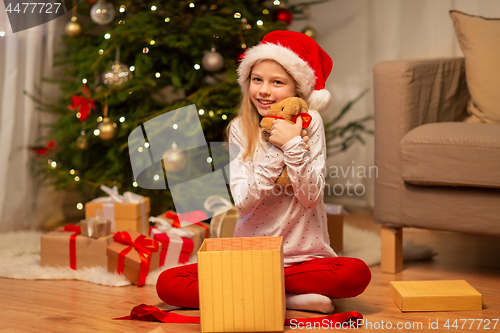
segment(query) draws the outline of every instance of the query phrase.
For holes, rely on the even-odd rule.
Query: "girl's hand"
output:
[[[304,129],[303,128],[301,135],[304,142],[305,144],[306,142],[305,149],[308,150],[309,150],[310,147],[311,146],[306,143],[308,142],[310,138],[307,135],[307,131]]]
[[[291,124],[281,119],[277,119],[273,120],[273,125],[271,129],[271,134],[269,138],[270,142],[280,148],[286,143],[292,139],[297,136],[301,136],[302,132],[302,118],[298,117],[295,124]]]

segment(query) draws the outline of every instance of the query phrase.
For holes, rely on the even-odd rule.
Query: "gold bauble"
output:
[[[77,148],[81,150],[86,150],[88,147],[88,143],[86,137],[83,135],[82,135],[77,138],[76,143]]]
[[[117,124],[112,122],[111,121],[108,117],[105,117],[102,122],[98,125],[99,135],[99,137],[103,140],[111,140],[116,135],[117,131]]]
[[[80,35],[83,31],[83,24],[78,20],[76,16],[71,17],[71,21],[66,24],[65,29],[66,34],[71,37],[76,37]]]
[[[309,25],[308,25],[302,30],[302,34],[303,33],[308,36],[314,39],[316,38],[317,34],[316,30],[312,27]]]
[[[177,172],[181,170],[185,167],[187,161],[185,155],[182,151],[178,149],[176,144],[173,143],[171,148],[166,151],[165,152],[162,157],[164,167],[166,172]]]

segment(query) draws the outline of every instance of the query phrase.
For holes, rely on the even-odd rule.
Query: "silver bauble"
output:
[[[117,60],[116,60],[112,66],[110,71],[108,71],[103,74],[103,81],[106,85],[111,86],[119,86],[133,78],[133,74],[127,66]]]
[[[117,132],[117,124],[112,122],[109,117],[105,117],[102,122],[98,125],[99,135],[99,137],[103,140],[110,140],[115,137],[115,136]]]
[[[66,34],[71,37],[76,37],[80,35],[83,31],[83,24],[78,20],[76,16],[73,16],[70,21],[66,24],[65,29]]]
[[[100,0],[91,8],[90,15],[92,20],[96,23],[100,25],[104,25],[108,24],[112,22],[115,16],[115,12],[114,8],[112,4],[108,3],[104,0]]]
[[[212,49],[211,51],[206,53],[203,58],[202,61],[202,65],[204,69],[211,72],[215,72],[218,71],[223,68],[224,64],[224,60],[221,54]]]
[[[166,151],[165,152],[162,157],[164,167],[166,172],[177,172],[181,170],[185,167],[187,161],[185,155],[182,151],[178,149],[177,144],[173,143],[171,148]]]

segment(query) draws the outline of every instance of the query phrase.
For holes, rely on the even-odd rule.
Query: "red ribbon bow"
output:
[[[200,317],[196,317],[176,314],[171,312],[172,310],[163,311],[154,306],[143,304],[133,307],[129,316],[114,318],[114,320],[130,320],[153,321],[157,321],[165,323],[193,323],[200,324]],[[346,328],[356,328],[359,322],[363,317],[361,313],[354,311],[339,313],[320,317],[310,318],[299,318],[285,319],[285,325],[291,325],[292,323],[295,325],[311,323],[317,323],[322,324],[326,318],[326,320],[330,326],[337,327],[337,323],[341,324],[352,322]],[[345,324],[340,326],[344,328]]]
[[[63,230],[57,230],[55,231],[62,232],[74,232],[74,234],[70,236],[69,250],[70,252],[70,268],[74,270],[76,270],[76,237],[81,234],[81,228],[80,226],[72,225],[66,225]]]
[[[157,241],[153,239],[148,238],[147,239],[145,235],[141,235],[134,240],[133,242],[132,238],[128,232],[117,232],[113,237],[114,241],[124,244],[129,246],[120,252],[118,260],[117,270],[118,274],[122,274],[124,269],[124,263],[125,257],[134,247],[138,252],[141,260],[140,267],[140,271],[139,280],[137,286],[139,287],[144,285],[149,269],[152,255],[152,252],[157,252],[159,249],[159,245]]]
[[[310,124],[312,120],[312,118],[310,114],[306,113],[299,113],[299,114],[295,116],[290,120],[295,123],[298,117],[301,116],[301,117],[303,121],[302,126],[303,128],[307,128]],[[282,119],[285,120],[285,118],[274,115],[269,115],[264,118]]]
[[[184,213],[179,216],[178,214],[170,212],[165,213],[166,218],[171,219],[173,220],[172,227],[176,228],[180,228],[181,227],[180,220],[187,221],[193,224],[194,224],[198,225],[202,227],[206,230],[206,234],[205,237],[207,238],[209,235],[209,228],[205,225],[197,221],[202,221],[207,219],[208,217],[205,213],[205,212],[201,210],[196,210],[198,211],[193,211],[189,213]]]

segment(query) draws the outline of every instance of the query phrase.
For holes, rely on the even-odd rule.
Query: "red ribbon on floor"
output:
[[[180,215],[179,219],[179,215],[175,213],[169,212],[165,213],[166,218],[171,219],[173,220],[172,227],[177,228],[181,228],[180,219],[181,218],[183,221],[187,221],[193,224],[198,225],[202,227],[206,230],[206,234],[205,237],[207,238],[209,235],[209,228],[205,225],[200,222],[195,222],[198,221],[202,221],[208,219],[208,217],[205,213],[205,212],[201,210],[196,210],[198,211],[193,211],[189,213],[185,213]]]
[[[81,228],[80,226],[72,225],[66,225],[63,230],[56,230],[54,231],[61,232],[74,232],[74,234],[70,236],[69,250],[70,254],[70,268],[74,270],[76,270],[76,237],[81,234]]]
[[[114,320],[130,320],[153,321],[159,321],[165,323],[200,323],[200,317],[196,317],[176,314],[171,312],[173,310],[161,310],[154,306],[143,304],[133,307],[129,316],[114,318]],[[354,311],[347,312],[312,318],[299,318],[285,319],[285,325],[291,325],[293,320],[294,325],[311,323],[312,324],[316,323],[323,324],[326,319],[330,328],[335,326],[336,323],[345,323],[352,322],[348,328],[356,328],[358,321],[362,319],[363,317],[361,313]]]
[[[129,246],[120,252],[118,260],[117,270],[118,274],[123,274],[125,256],[134,248],[138,251],[141,260],[140,267],[140,271],[139,280],[137,286],[139,287],[144,285],[149,269],[151,260],[151,256],[152,252],[157,252],[159,249],[159,245],[157,241],[148,237],[147,239],[145,235],[141,235],[133,241],[129,233],[127,232],[117,232],[113,237],[114,241],[124,244]]]

